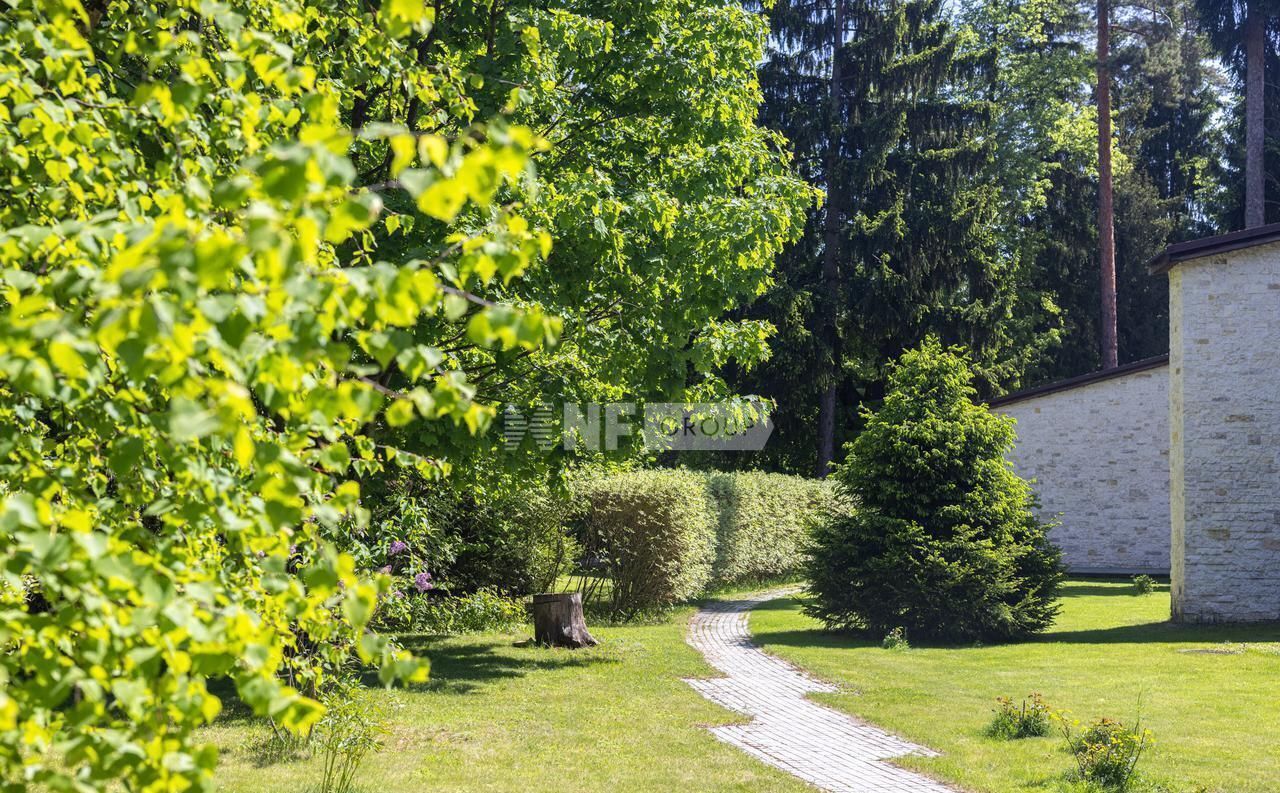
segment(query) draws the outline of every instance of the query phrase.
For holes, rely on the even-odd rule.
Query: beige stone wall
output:
[[[1180,263],[1170,271],[1171,311],[1170,399],[1173,604],[1173,618],[1193,622],[1280,620],[1280,242]]]
[[[1062,549],[1068,569],[1078,572],[1168,573],[1170,560],[1169,527],[1170,523],[1168,397],[1169,367],[1161,366],[997,406],[994,410],[1017,418],[1018,443],[1010,458],[1017,474],[1034,480],[1045,518],[1057,517],[1062,523],[1051,531],[1051,539]]]

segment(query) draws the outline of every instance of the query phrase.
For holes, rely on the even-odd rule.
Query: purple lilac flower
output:
[[[419,592],[425,592],[433,589],[434,586],[430,572],[419,572],[414,579],[414,584]]]
[[[407,544],[400,540],[396,540],[392,542],[389,551],[389,555],[394,556],[408,549]]]
[[[388,575],[392,573],[392,566],[389,564],[379,569],[379,572],[383,574],[388,574]]]

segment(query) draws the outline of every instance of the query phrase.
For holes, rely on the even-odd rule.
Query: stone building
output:
[[[1151,271],[1170,282],[1170,355],[1015,394],[992,402],[993,409],[1018,418],[1019,443],[1010,460],[1020,474],[1036,479],[1043,511],[1061,519],[1053,534],[1070,569],[1079,572],[1169,572],[1172,581],[1173,619],[1191,622],[1280,620],[1280,223],[1172,246],[1152,263]]]
[[[1035,481],[1043,515],[1060,521],[1050,532],[1051,539],[1062,549],[1067,568],[1076,573],[1148,573],[1165,575],[1170,567],[1169,521],[1170,515],[1168,401],[1169,368],[1167,355],[1014,394],[990,403],[992,409],[1017,419],[1018,444],[1009,458],[1018,474]]]

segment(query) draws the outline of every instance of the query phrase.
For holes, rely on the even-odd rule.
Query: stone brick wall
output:
[[[992,409],[1017,419],[1018,443],[1010,458],[1016,472],[1034,481],[1044,516],[1062,521],[1049,535],[1063,551],[1065,564],[1074,572],[1167,574],[1170,562],[1170,534],[1168,365],[1159,366],[995,405]]]
[[[1173,604],[1173,619],[1194,622],[1280,620],[1280,243],[1270,243],[1180,263],[1170,270],[1171,328],[1170,387]]]

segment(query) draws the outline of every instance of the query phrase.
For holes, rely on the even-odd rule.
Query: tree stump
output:
[[[538,594],[533,596],[533,609],[535,640],[538,644],[575,648],[593,646],[599,643],[589,633],[584,619],[581,593]]]

